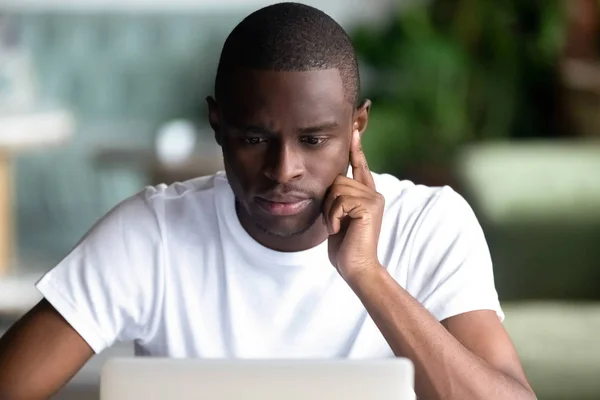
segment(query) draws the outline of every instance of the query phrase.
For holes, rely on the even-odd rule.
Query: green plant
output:
[[[505,0],[501,2],[482,0],[436,0],[397,10],[384,27],[361,26],[352,35],[359,57],[365,85],[365,94],[373,100],[369,130],[364,140],[365,150],[374,169],[400,174],[409,166],[428,164],[447,165],[460,145],[471,141],[525,136],[550,135],[557,129],[551,117],[555,110],[557,63],[562,43],[563,18],[561,0]]]

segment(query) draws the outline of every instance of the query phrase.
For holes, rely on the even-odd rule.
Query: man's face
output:
[[[351,135],[354,122],[354,106],[345,98],[342,81],[337,69],[333,69],[299,72],[240,69],[231,75],[226,94],[219,104],[209,101],[211,124],[222,147],[225,167],[228,179],[238,202],[238,213],[241,219],[252,222],[263,231],[279,237],[287,237],[300,234],[308,230],[320,216],[323,201],[329,187],[337,176],[346,173],[348,168]]]

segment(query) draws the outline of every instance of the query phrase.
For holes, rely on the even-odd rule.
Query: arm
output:
[[[87,343],[82,338],[60,315],[47,301],[43,300],[13,325],[5,335],[0,338],[0,399],[35,399],[48,398],[55,393],[76,374],[79,369],[91,358],[94,353]]]
[[[47,398],[63,386],[95,353],[99,353],[116,342],[147,339],[162,300],[162,283],[160,265],[162,247],[157,220],[144,192],[122,202],[97,222],[71,252],[55,267],[44,275],[36,284],[44,299],[11,328],[0,341],[0,399],[28,399]]]
[[[534,394],[526,379],[516,352],[496,313],[492,311],[475,311],[448,318],[440,323],[415,299],[396,282],[385,269],[380,267],[367,270],[349,280],[350,286],[358,296],[396,355],[410,358],[415,365],[416,391],[418,398],[429,399],[536,399]]]
[[[527,382],[514,348],[495,311],[474,311],[500,309],[493,283],[492,264],[483,233],[471,209],[461,197],[449,190],[439,192],[436,199],[429,201],[414,229],[420,240],[413,239],[410,251],[409,276],[405,290],[379,262],[377,253],[384,208],[384,197],[378,193],[360,144],[360,133],[355,130],[350,158],[352,166],[353,179],[341,176],[334,182],[324,203],[324,218],[330,233],[328,244],[330,261],[356,294],[396,355],[410,358],[415,366],[417,396],[426,399],[477,399],[496,400],[535,399],[535,395]]]

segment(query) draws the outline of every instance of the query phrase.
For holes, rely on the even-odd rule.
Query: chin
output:
[[[295,216],[281,217],[271,216],[265,217],[263,214],[262,218],[256,218],[255,223],[261,230],[270,235],[282,238],[291,237],[296,237],[305,233],[312,227],[321,215],[320,210],[316,209]]]
[[[312,224],[300,224],[296,225],[278,224],[264,224],[256,221],[256,224],[261,230],[270,235],[282,238],[293,237],[301,235],[307,231],[311,228]]]

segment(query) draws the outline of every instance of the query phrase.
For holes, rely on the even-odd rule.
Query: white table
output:
[[[74,118],[68,111],[58,110],[57,111],[37,112],[18,114],[0,114],[0,277],[8,274],[13,255],[14,233],[12,212],[13,208],[12,159],[15,154],[33,148],[59,145],[65,142],[73,132],[74,124]]]

